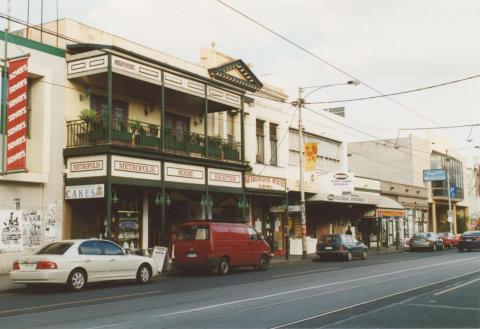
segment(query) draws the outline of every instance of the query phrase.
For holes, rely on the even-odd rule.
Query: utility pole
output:
[[[302,108],[304,104],[303,93],[303,89],[299,87],[298,110],[298,115],[299,145],[300,157],[299,162],[300,176],[299,178],[300,196],[301,227],[302,247],[302,258],[306,258],[307,253],[306,230],[306,215],[305,202],[304,169],[304,160],[303,156],[304,152],[303,126],[302,117]]]
[[[450,180],[449,167],[450,169],[450,160],[448,156],[448,150],[446,150],[446,155],[445,153],[446,158],[445,162],[446,162],[447,185],[448,197],[448,211],[447,218],[449,225],[449,229],[450,233],[453,233],[452,229],[453,225],[453,218],[451,200]]]
[[[8,35],[10,22],[9,18],[7,27],[5,30],[3,66],[2,74],[1,107],[0,115],[2,137],[1,160],[2,158],[1,166],[0,170],[2,175],[6,175],[6,139],[7,131],[6,133],[7,124],[6,126],[7,116],[7,108],[8,86]],[[10,15],[10,1],[8,1],[8,15]]]

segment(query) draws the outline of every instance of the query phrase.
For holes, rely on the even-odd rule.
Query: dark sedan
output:
[[[353,257],[360,257],[365,260],[368,256],[368,247],[361,242],[356,239],[352,236],[345,234],[330,234],[321,236],[317,245],[316,252],[319,259],[325,258],[327,256],[332,255],[342,257],[347,261],[351,261]]]
[[[458,249],[461,253],[462,252],[466,250],[470,251],[473,249],[480,249],[480,231],[468,231],[463,233],[458,243]]]

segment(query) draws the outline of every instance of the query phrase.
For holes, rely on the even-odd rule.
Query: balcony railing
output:
[[[162,128],[164,131],[164,152],[187,155],[197,157],[214,159],[232,162],[241,162],[240,155],[241,147],[241,143],[237,142],[233,142],[214,136],[208,136],[208,151],[205,155],[205,137],[204,135],[148,123],[132,120],[116,120],[112,119],[111,140],[111,144],[122,145],[135,148],[149,149],[152,151],[160,151],[162,147]],[[67,148],[71,148],[95,145],[107,144],[108,134],[106,122],[100,119],[90,121],[78,120],[67,122]]]

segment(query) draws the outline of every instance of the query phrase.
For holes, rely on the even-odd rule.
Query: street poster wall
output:
[[[8,66],[8,100],[6,124],[7,135],[6,142],[6,171],[13,171],[26,170],[26,151],[27,117],[28,63],[28,57],[9,61]]]
[[[42,240],[45,240],[45,234],[42,233],[42,225],[43,227],[41,212],[34,210],[30,211],[14,210],[5,210],[0,212],[0,253],[23,251],[26,248],[39,248],[42,244]]]

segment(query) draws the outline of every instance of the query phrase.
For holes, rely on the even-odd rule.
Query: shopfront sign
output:
[[[269,208],[269,212],[276,213],[282,213],[286,211],[285,207],[283,206],[272,206]],[[288,212],[291,213],[300,212],[301,208],[301,206],[299,205],[289,205],[288,208]]]
[[[67,178],[78,178],[91,177],[106,176],[106,162],[107,158],[106,155],[101,155],[99,156],[90,156],[80,157],[68,158],[67,163]]]
[[[6,124],[6,172],[26,170],[26,151],[27,142],[26,138],[27,130],[27,99],[28,81],[28,57],[9,61],[8,66],[8,98]]]
[[[354,191],[354,173],[338,172],[331,172],[326,174],[320,175],[317,176],[318,190],[320,193],[324,193],[337,195],[341,195],[346,193],[350,193]]]
[[[242,186],[242,177],[240,172],[226,170],[214,169],[208,168],[208,184],[211,185],[241,188]]]
[[[65,199],[68,200],[82,199],[101,198],[105,197],[105,191],[104,184],[94,184],[90,185],[65,186]]]
[[[161,163],[157,161],[135,158],[119,156],[112,156],[111,160],[112,162],[112,176],[131,178],[141,179],[156,180],[160,180],[160,173]]]
[[[403,210],[389,210],[377,209],[376,212],[376,216],[377,218],[396,217],[405,217],[405,211]]]
[[[245,174],[245,182],[246,188],[258,189],[271,190],[281,191],[285,191],[286,187],[286,180],[283,178],[270,177],[266,176],[251,175]]]
[[[171,163],[165,162],[165,181],[179,182],[183,183],[198,184],[205,184],[205,171],[204,167],[196,166],[185,165],[176,163]]]

